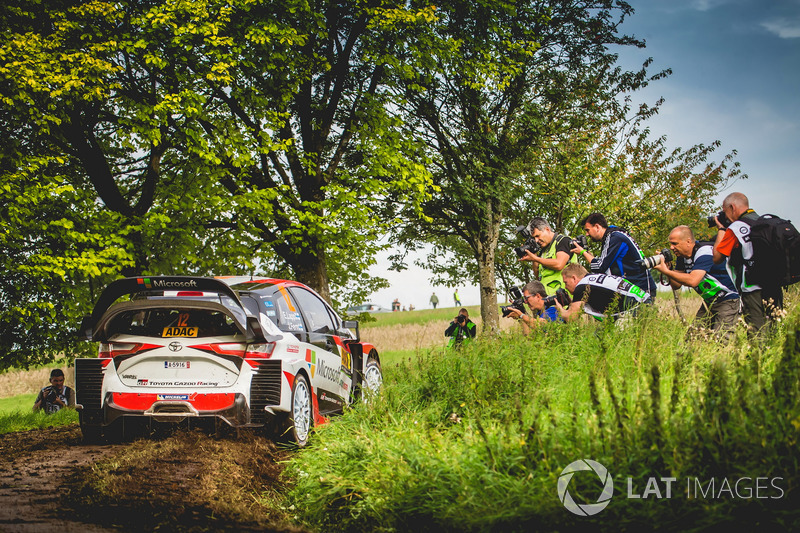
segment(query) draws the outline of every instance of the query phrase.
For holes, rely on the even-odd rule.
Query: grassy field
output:
[[[297,520],[315,530],[360,531],[419,531],[688,530],[742,526],[753,529],[788,530],[800,529],[800,448],[800,315],[793,295],[790,306],[795,312],[762,341],[751,341],[741,328],[732,342],[722,342],[702,330],[687,336],[687,328],[665,304],[627,324],[589,323],[551,326],[531,339],[504,333],[457,352],[427,348],[385,366],[385,394],[368,406],[354,410],[317,431],[311,446],[293,457],[287,470],[288,502]],[[592,459],[608,468],[615,490],[608,506],[595,516],[578,516],[566,510],[557,488],[563,469],[574,461]],[[590,472],[579,472],[566,479],[572,501],[585,506],[601,499],[604,484]]]

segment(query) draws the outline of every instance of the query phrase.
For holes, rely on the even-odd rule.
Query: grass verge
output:
[[[368,407],[355,409],[317,432],[311,446],[291,459],[286,474],[295,483],[287,496],[298,520],[314,529],[346,531],[539,531],[593,529],[608,531],[633,530],[700,530],[723,525],[791,530],[800,527],[799,495],[800,386],[800,313],[796,312],[763,343],[751,343],[741,329],[729,344],[702,333],[690,337],[679,320],[655,309],[633,322],[554,325],[532,340],[507,335],[479,342],[459,352],[434,351],[397,362],[398,368],[387,373],[385,393]],[[557,488],[563,469],[573,461],[589,458],[603,464],[611,474],[616,490],[607,507],[595,516],[578,516],[566,510]],[[600,500],[605,485],[592,472],[578,472],[565,480],[572,498],[580,506]],[[667,484],[672,482],[670,498],[665,497]]]

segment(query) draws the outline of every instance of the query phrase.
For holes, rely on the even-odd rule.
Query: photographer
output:
[[[466,308],[461,308],[458,314],[451,322],[450,326],[445,330],[444,335],[451,338],[448,342],[448,348],[453,347],[458,347],[474,339],[476,335],[476,324],[469,319],[468,312]]]
[[[556,321],[559,319],[557,311],[554,306],[546,306],[545,301],[548,297],[547,293],[543,284],[539,281],[532,281],[524,286],[522,301],[527,304],[531,311],[531,314],[524,313],[521,309],[525,307],[509,306],[503,315],[511,318],[518,319],[522,326],[523,334],[528,335],[532,329],[540,325]]]
[[[592,213],[584,219],[581,223],[587,235],[595,242],[602,242],[602,250],[599,257],[595,257],[578,244],[571,251],[583,255],[589,261],[592,273],[603,273],[623,278],[648,293],[653,302],[656,292],[656,284],[649,272],[641,263],[643,255],[638,246],[630,235],[622,229],[614,226],[609,226],[604,216],[599,213]]]
[[[577,257],[571,250],[571,239],[561,234],[556,234],[546,220],[540,217],[534,217],[526,228],[541,250],[536,253],[530,250],[526,250],[524,255],[518,261],[529,261],[533,263],[534,273],[543,284],[548,295],[554,295],[557,289],[564,287],[561,271],[568,262],[577,262]]]
[[[69,387],[65,386],[65,379],[64,372],[60,369],[53,369],[50,375],[50,386],[43,387],[39,392],[33,407],[34,412],[44,409],[47,414],[51,414],[56,412],[65,407],[75,407],[75,392]]]
[[[703,302],[697,312],[696,319],[708,324],[712,330],[716,331],[733,329],[738,319],[740,303],[739,296],[723,262],[716,265],[713,260],[713,248],[711,244],[701,244],[695,240],[692,230],[687,226],[678,226],[672,230],[669,236],[670,248],[677,258],[674,271],[663,260],[652,267],[669,278],[671,286],[675,289],[683,285],[691,287],[702,297]]]
[[[573,297],[566,310],[559,301],[555,304],[561,317],[566,321],[575,320],[582,310],[587,314],[601,320],[605,316],[610,316],[615,320],[622,317],[627,313],[634,313],[640,304],[651,302],[650,294],[621,277],[605,274],[590,273],[581,265],[576,263],[567,265],[562,272],[563,277],[567,290],[571,292]]]
[[[760,218],[753,209],[749,209],[749,199],[742,193],[736,192],[729,194],[723,201],[722,212],[713,219],[718,229],[718,234],[713,249],[713,263],[721,264],[728,257],[727,268],[741,297],[743,316],[746,323],[758,332],[767,322],[767,309],[770,305],[774,308],[783,308],[783,295],[781,286],[771,287],[764,287],[748,281],[748,265],[754,258],[753,248],[750,238],[750,226]]]

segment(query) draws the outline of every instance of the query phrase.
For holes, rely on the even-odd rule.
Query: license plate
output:
[[[163,329],[162,336],[163,338],[176,337],[197,337],[198,333],[198,327],[185,327],[175,326],[173,327],[167,327]]]
[[[164,361],[164,369],[190,369],[190,361]]]

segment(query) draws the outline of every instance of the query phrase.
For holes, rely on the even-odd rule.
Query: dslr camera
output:
[[[544,306],[546,309],[552,307],[557,301],[563,308],[571,303],[571,299],[568,292],[562,288],[558,288],[555,294],[547,297],[543,299]]]
[[[722,224],[723,228],[727,228],[732,222],[726,218],[724,211],[720,211],[716,216],[720,223]],[[709,228],[716,228],[715,215],[711,215],[707,217],[707,223]]]
[[[581,235],[572,239],[572,242],[577,244],[579,246],[584,249],[586,249],[588,245],[588,240],[586,235]],[[574,243],[573,246],[574,248]]]
[[[522,246],[514,248],[514,251],[518,258],[525,257],[527,250],[534,254],[538,254],[541,250],[541,248],[535,240],[526,226],[518,226],[516,229],[516,233],[522,236],[526,240]]]
[[[466,323],[466,317],[462,315],[457,315],[454,319],[456,323],[460,326],[464,326]]]
[[[508,317],[512,309],[518,310],[522,313],[525,314],[524,301],[524,297],[521,289],[516,286],[512,286],[509,291],[509,295],[510,295],[512,299],[512,303],[508,306],[501,306],[500,308],[503,317]]]
[[[55,388],[51,386],[49,386],[45,388],[45,393],[44,391],[43,396],[47,402],[51,403],[55,402],[58,396]]]
[[[642,265],[647,269],[651,269],[662,262],[669,263],[674,259],[670,250],[665,248],[655,255],[643,259],[637,262]]]

